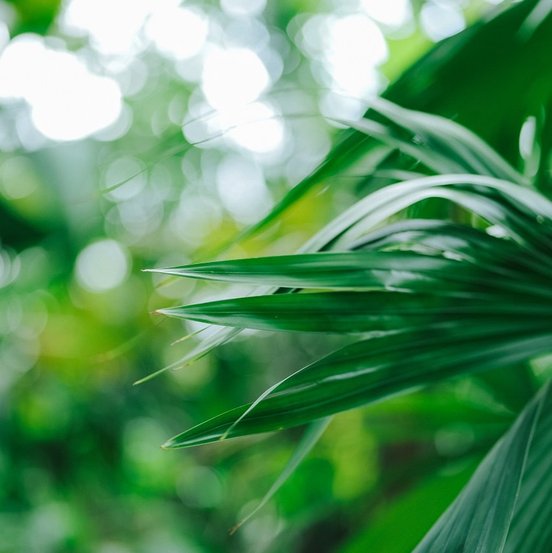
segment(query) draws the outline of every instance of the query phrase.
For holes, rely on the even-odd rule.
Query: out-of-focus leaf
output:
[[[459,492],[470,476],[474,468],[471,462],[466,468],[452,474],[446,473],[442,474],[438,473],[426,478],[412,489],[408,490],[393,501],[385,504],[376,512],[363,529],[347,541],[346,545],[339,549],[339,553],[365,553],[369,551],[373,553],[407,553],[413,549],[427,530],[431,526]],[[399,526],[401,531],[397,532]]]
[[[30,244],[37,243],[47,235],[46,231],[38,227],[32,222],[25,219],[0,199],[0,237],[2,244],[13,247],[17,249],[22,249]]]
[[[543,23],[552,11],[552,0],[539,0],[524,21],[520,29],[521,36],[525,38],[532,35]]]
[[[516,553],[522,551],[530,551],[536,553],[548,553],[552,548],[552,526],[549,522],[552,518],[552,505],[550,499],[552,492],[552,462],[550,454],[552,447],[552,410],[551,385],[549,382],[536,400],[542,404],[540,415],[530,449],[514,514],[503,553]]]
[[[240,329],[230,328],[222,328],[200,342],[190,351],[184,355],[177,361],[171,364],[151,373],[140,379],[134,382],[134,385],[139,385],[149,381],[167,371],[179,369],[200,359],[219,346],[230,340],[240,332]]]
[[[293,454],[273,484],[252,511],[235,526],[232,528],[231,533],[234,533],[242,526],[258,513],[270,500],[286,482],[302,461],[312,449],[324,432],[332,418],[330,417],[315,421],[309,425]]]
[[[43,34],[47,33],[60,9],[61,0],[8,0],[8,3],[13,5],[17,11],[19,18],[15,29],[14,35],[26,32],[33,32]]]

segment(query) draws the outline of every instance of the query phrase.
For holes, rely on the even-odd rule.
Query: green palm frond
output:
[[[165,448],[182,448],[312,423],[314,429],[288,466],[293,468],[308,449],[331,415],[452,378],[489,371],[515,369],[552,352],[550,273],[552,269],[552,203],[538,191],[546,177],[542,162],[531,180],[516,169],[506,146],[499,155],[484,139],[498,136],[501,121],[491,113],[485,120],[490,128],[480,131],[476,119],[480,106],[456,122],[444,116],[461,103],[462,87],[429,89],[427,102],[436,108],[432,114],[406,109],[390,102],[396,94],[406,105],[415,104],[420,92],[406,90],[410,83],[418,83],[413,74],[434,75],[438,84],[451,79],[447,72],[470,59],[476,72],[486,66],[490,77],[505,80],[503,61],[490,68],[473,54],[474,46],[511,28],[517,47],[535,54],[528,67],[515,66],[520,74],[542,70],[548,63],[537,49],[552,21],[545,14],[529,33],[519,31],[545,9],[537,1],[526,1],[438,46],[388,89],[385,100],[375,100],[364,118],[353,123],[319,169],[292,190],[268,216],[241,236],[246,237],[266,226],[313,187],[350,168],[378,143],[402,156],[376,161],[368,178],[384,170],[392,183],[366,194],[313,235],[295,255],[216,261],[153,270],[177,277],[252,285],[251,295],[159,310],[167,316],[223,326],[172,367],[190,362],[236,336],[244,328],[268,331],[333,333],[343,336],[347,345],[305,366],[264,391],[256,400],[220,414],[167,440]],[[552,403],[549,384],[541,390],[484,460],[462,493],[418,546],[416,553],[447,551],[512,552],[526,550],[547,553],[552,545],[548,496],[552,491],[550,450]],[[435,198],[454,207],[448,219],[408,218],[408,209]],[[527,112],[512,111],[502,123],[518,132]],[[497,92],[494,102],[511,102],[512,90],[523,96],[518,83]],[[546,103],[548,91],[539,88],[531,102]],[[438,60],[448,48],[446,63]],[[396,166],[385,165],[390,160],[399,159]],[[484,87],[482,77],[473,87]]]
[[[265,391],[256,401],[221,414],[170,439],[164,447],[176,449],[300,425],[452,377],[519,366],[552,351],[550,272],[552,268],[552,203],[529,187],[509,165],[458,125],[382,103],[386,115],[401,114],[401,124],[427,139],[413,145],[410,154],[427,151],[425,165],[436,171],[442,168],[462,168],[467,173],[429,175],[386,186],[364,197],[324,227],[295,255],[212,262],[154,270],[179,277],[247,284],[256,287],[258,295],[163,309],[165,315],[226,326],[205,344],[201,344],[189,356],[201,355],[236,335],[243,328],[273,331],[324,332],[356,337],[356,341],[299,370]],[[456,550],[479,539],[490,550],[502,550],[514,511],[536,420],[535,408],[516,425],[484,462],[462,495],[425,540],[418,551],[436,551],[449,546]],[[414,204],[430,198],[442,198],[480,217],[474,227],[453,222],[427,219],[389,222]],[[504,473],[506,460],[515,459],[516,476],[506,482],[487,473]],[[476,500],[486,487],[494,488],[501,508]],[[489,524],[487,515],[493,509],[493,532],[484,534]],[[458,525],[465,530],[462,535],[450,530]]]
[[[178,276],[255,284],[291,292],[238,298],[160,310],[167,315],[241,329],[276,330],[360,334],[363,339],[301,370],[267,391],[257,402],[222,415],[183,434],[169,443],[174,447],[293,426],[451,376],[519,364],[550,352],[549,314],[552,310],[552,296],[548,285],[549,257],[552,234],[552,204],[538,193],[492,177],[441,175],[392,185],[365,197],[321,231],[304,250],[330,248],[347,244],[355,251],[298,254],[278,257],[215,262],[158,270]],[[368,233],[372,228],[415,201],[434,196],[447,197],[472,210],[503,229],[506,238],[491,237],[485,230],[435,221],[405,221],[399,229],[396,224]]]

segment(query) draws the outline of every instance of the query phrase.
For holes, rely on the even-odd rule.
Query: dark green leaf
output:
[[[384,292],[325,292],[302,294],[284,294],[238,298],[164,309],[159,311],[166,315],[219,325],[262,330],[284,330],[314,332],[363,332],[400,330],[402,326],[429,325],[451,322],[459,323],[463,320],[467,324],[477,318],[490,321],[499,316],[517,317],[519,322],[539,318],[544,321],[549,318],[551,309],[550,302],[543,302],[542,298],[518,296],[515,301],[507,301],[502,297],[495,298],[475,291],[463,297],[443,297],[437,294],[414,294],[388,291]],[[442,294],[447,296],[447,288],[443,286]],[[431,289],[431,282],[426,289]]]
[[[547,526],[539,525],[537,535],[533,530],[533,518],[529,519],[525,511],[527,494],[531,494],[531,507],[541,499],[540,505],[549,502],[552,480],[548,475],[550,471],[549,447],[552,440],[552,385],[548,384],[524,410],[513,426],[486,457],[460,495],[439,520],[416,549],[414,553],[453,552],[468,551],[476,553],[511,551],[530,551],[536,553],[544,553],[550,550],[552,531],[548,517]],[[522,530],[519,525],[521,520],[525,523]],[[543,454],[549,458],[543,461]],[[550,508],[543,508],[550,514]]]
[[[450,377],[495,368],[513,366],[549,351],[552,335],[546,325],[528,322],[524,327],[511,320],[497,320],[493,323],[452,325],[447,328],[410,329],[399,334],[377,337],[352,344],[297,372],[266,391],[256,402],[231,410],[205,422],[169,440],[164,447],[185,447],[203,444],[226,438],[282,429],[375,401]]]

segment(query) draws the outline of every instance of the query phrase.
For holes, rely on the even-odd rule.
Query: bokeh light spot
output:
[[[119,285],[124,281],[128,274],[129,269],[128,254],[118,242],[110,239],[106,239],[91,244],[82,250],[77,258],[76,265],[76,276],[79,283],[82,287],[92,292],[101,292],[109,290]]]
[[[152,0],[72,0],[67,3],[60,19],[60,25],[63,31],[74,36],[88,35],[94,47],[104,55],[129,55],[138,51],[142,48],[139,32],[152,9]]]
[[[84,138],[114,123],[120,115],[122,104],[120,88],[112,78],[93,74],[75,54],[46,47],[40,37],[30,34],[18,37],[9,43],[0,56],[0,100],[25,100],[31,108],[31,118],[35,126],[44,136],[56,140],[75,140]]]
[[[206,41],[208,30],[208,24],[206,19],[198,10],[175,6],[163,10],[159,10],[150,17],[146,26],[146,34],[155,45],[160,52],[178,59],[186,59],[198,54]]]
[[[284,136],[284,124],[280,117],[271,106],[263,102],[255,102],[239,112],[235,113],[220,113],[221,129],[229,129],[228,135],[236,144],[254,153],[268,153],[278,149],[282,144]]]
[[[360,97],[371,92],[375,92],[378,83],[374,69],[387,59],[388,51],[386,42],[380,29],[370,18],[362,14],[355,14],[342,17],[330,19],[329,50],[327,57],[330,67],[330,71],[336,85],[345,92],[355,97]]]
[[[405,24],[412,15],[410,0],[362,0],[361,4],[365,13],[375,20],[389,27],[399,27]]]
[[[245,222],[253,222],[267,212],[271,205],[271,199],[265,184],[264,176],[260,167],[248,160],[239,156],[227,156],[220,164],[217,171],[217,188],[221,199],[224,205],[236,219]]]
[[[256,53],[247,48],[232,48],[225,50],[215,48],[206,55],[202,76],[202,88],[208,102],[214,109],[233,109],[254,101],[263,93],[270,83],[269,75],[263,63]]]
[[[251,17],[260,14],[264,9],[266,4],[266,0],[221,0],[221,8],[230,15],[237,16],[247,16]]]
[[[430,1],[423,5],[420,18],[422,27],[426,35],[432,40],[436,42],[453,35],[461,31],[465,28],[465,22],[464,17],[459,7],[450,2],[444,2]]]

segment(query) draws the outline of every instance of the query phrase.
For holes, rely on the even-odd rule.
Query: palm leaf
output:
[[[227,326],[194,349],[180,363],[197,358],[236,335],[242,328],[339,333],[360,339],[294,373],[266,390],[253,402],[221,414],[170,439],[165,448],[187,447],[310,423],[320,429],[326,416],[447,379],[494,369],[515,368],[551,351],[549,274],[552,266],[552,202],[528,187],[528,180],[513,167],[517,157],[517,132],[528,113],[534,113],[550,98],[550,85],[536,77],[550,69],[549,51],[552,21],[547,1],[526,0],[438,45],[386,92],[387,98],[413,110],[377,99],[362,121],[354,122],[321,166],[295,188],[262,221],[241,235],[242,239],[270,223],[310,189],[349,168],[372,152],[375,144],[385,143],[384,155],[372,156],[370,176],[387,172],[386,178],[407,180],[383,187],[357,202],[314,235],[296,255],[198,264],[157,270],[182,277],[259,285],[258,295],[160,310],[167,315]],[[483,462],[464,491],[415,551],[525,551],[548,552],[552,544],[550,492],[552,481],[548,451],[552,443],[551,384],[542,391]],[[410,207],[430,199],[446,200],[457,206],[458,220],[471,220],[476,228],[436,221],[389,222]],[[416,110],[431,105],[434,112],[446,116],[461,114],[456,122]],[[537,167],[535,182],[541,187],[547,170]],[[467,85],[477,101],[465,106]],[[288,466],[290,472],[301,458],[302,447]],[[548,157],[549,143],[543,140],[543,160]],[[551,133],[548,119],[543,128],[544,138]],[[457,80],[468,69],[474,78]],[[528,92],[526,82],[539,82]]]
[[[462,297],[456,297],[443,285],[442,296],[435,293],[419,293],[415,294],[391,291],[355,292],[319,292],[304,294],[285,294],[238,298],[158,310],[162,314],[211,324],[261,330],[283,330],[303,332],[324,332],[351,333],[398,330],[404,325],[409,326],[453,323],[458,324],[468,324],[477,319],[492,321],[496,317],[516,317],[520,326],[527,321],[538,319],[547,322],[552,306],[550,300],[537,295],[529,296],[516,295],[514,301],[512,295],[495,298],[492,294],[473,292]],[[428,283],[427,290],[432,286]]]
[[[429,233],[423,237],[417,234],[417,245],[421,244],[424,237],[425,247],[434,249],[441,248],[439,254],[435,250],[432,254],[406,250],[384,251],[367,250],[367,241],[362,244],[362,251],[303,254],[262,258],[251,258],[207,263],[153,270],[160,273],[190,278],[294,289],[363,290],[391,290],[409,292],[425,292],[430,288],[433,295],[459,297],[473,296],[477,292],[506,291],[549,296],[548,274],[541,274],[542,265],[537,258],[532,259],[526,253],[520,261],[520,248],[503,240],[499,240],[479,231],[474,231],[469,237],[472,242],[465,243],[459,235],[446,236]],[[183,315],[188,311],[186,307],[160,311],[168,314]],[[478,251],[475,258],[466,247],[475,243],[482,249],[487,248],[485,252]],[[527,271],[533,272],[530,285],[523,280]],[[405,246],[404,230],[401,231],[402,238],[398,244]],[[268,303],[280,300],[267,298]],[[248,300],[254,304],[262,300]],[[445,251],[448,256],[440,255]],[[375,241],[381,243],[381,237]],[[455,258],[449,257],[454,252]],[[286,301],[303,301],[291,299]]]
[[[476,553],[514,551],[549,552],[552,544],[552,527],[549,523],[552,512],[549,499],[552,488],[551,465],[549,453],[552,442],[552,384],[542,389],[537,396],[524,410],[515,423],[482,462],[467,485],[455,501],[440,518],[413,553],[427,553],[447,551],[468,551]]]
[[[494,323],[450,325],[446,327],[413,328],[394,334],[377,337],[354,343],[298,371],[265,392],[256,402],[231,410],[205,422],[169,440],[164,447],[187,447],[211,442],[226,438],[276,430],[305,423],[311,420],[363,405],[437,381],[472,372],[513,366],[549,351],[552,334],[544,323],[527,324],[522,331],[516,323],[498,318]]]
[[[371,101],[371,109],[366,118],[359,121],[343,121],[343,123],[360,132],[373,137],[404,152],[438,173],[470,173],[490,176],[511,181],[520,184],[527,184],[527,180],[478,136],[466,128],[446,118],[403,108],[391,102],[378,98]],[[372,112],[383,115],[388,122],[382,124],[369,116]]]

